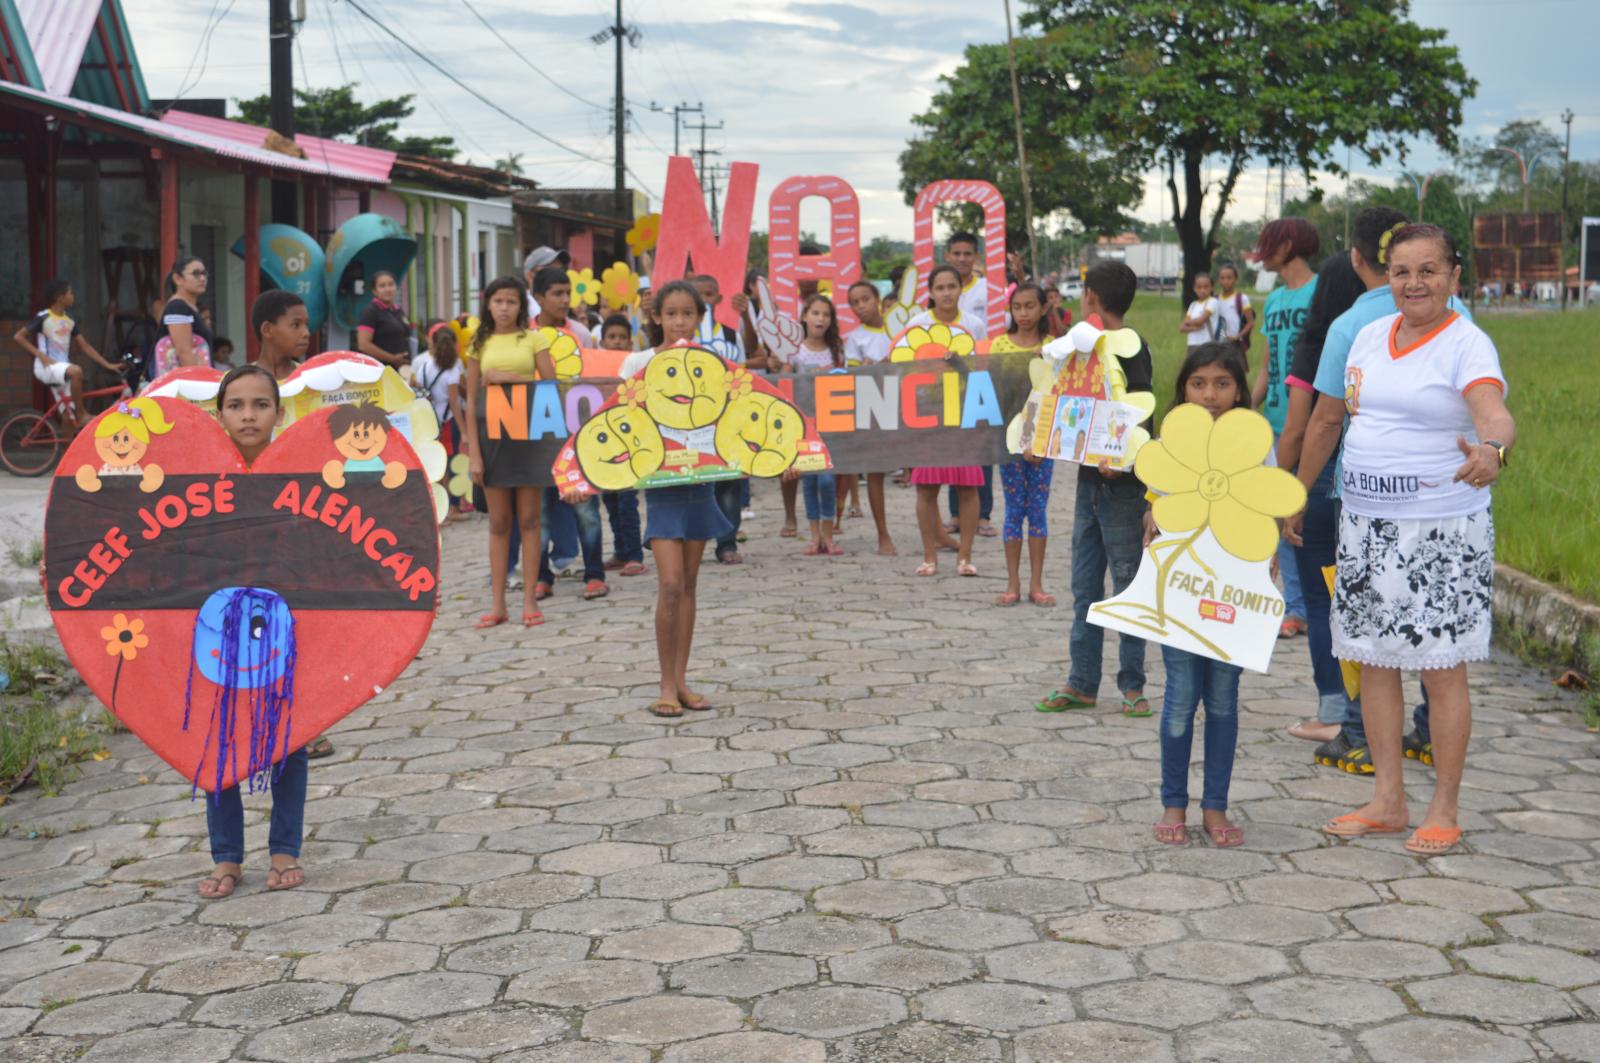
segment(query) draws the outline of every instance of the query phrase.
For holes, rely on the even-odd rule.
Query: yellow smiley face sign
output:
[[[715,440],[717,453],[726,463],[749,475],[767,477],[778,476],[794,463],[805,428],[799,409],[780,399],[756,392],[733,401],[718,423]]]
[[[591,485],[600,490],[620,490],[633,487],[637,481],[660,469],[664,456],[664,443],[657,426],[644,411],[634,406],[622,405],[605,410],[587,421],[575,436],[575,450],[580,469]]]
[[[708,426],[717,421],[727,404],[726,368],[722,360],[708,350],[695,346],[660,350],[651,360],[645,370],[644,379],[647,388],[646,409],[661,426],[684,431]]]

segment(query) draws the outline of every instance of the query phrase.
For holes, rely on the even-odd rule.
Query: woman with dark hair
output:
[[[207,289],[209,272],[198,257],[190,256],[178,259],[169,271],[168,280],[171,295],[162,309],[155,353],[156,365],[152,372],[153,378],[180,367],[210,365],[213,338],[210,328],[204,321],[199,304]]]
[[[1252,388],[1252,406],[1269,420],[1275,437],[1282,436],[1288,411],[1288,378],[1292,354],[1315,293],[1317,278],[1307,260],[1318,253],[1320,242],[1316,228],[1307,219],[1291,217],[1271,221],[1261,231],[1254,254],[1265,269],[1276,272],[1282,282],[1265,300],[1260,330],[1266,342],[1266,351]],[[1306,633],[1306,610],[1293,546],[1286,540],[1280,544],[1279,560],[1285,600],[1285,617],[1279,629],[1282,638]]]
[[[359,351],[387,365],[398,368],[408,363],[413,355],[415,336],[411,323],[407,320],[404,310],[397,302],[398,284],[394,274],[386,270],[381,270],[374,274],[372,282],[373,300],[362,312],[356,332],[356,344]]]
[[[1345,404],[1351,420],[1342,455],[1343,512],[1340,516],[1332,636],[1335,656],[1362,664],[1363,715],[1377,783],[1374,798],[1355,812],[1332,819],[1323,829],[1339,836],[1406,832],[1410,821],[1403,777],[1402,670],[1419,670],[1430,700],[1436,781],[1427,812],[1404,847],[1430,858],[1451,851],[1459,841],[1458,796],[1471,725],[1467,662],[1488,658],[1494,571],[1494,535],[1490,488],[1505,467],[1517,430],[1504,402],[1506,384],[1493,341],[1449,303],[1461,276],[1453,237],[1437,226],[1412,223],[1391,233],[1385,251],[1389,292],[1399,311],[1376,319],[1356,334],[1344,368]]]

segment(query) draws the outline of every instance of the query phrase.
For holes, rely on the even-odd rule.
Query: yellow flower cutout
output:
[[[584,268],[580,270],[567,270],[571,291],[571,301],[573,306],[586,305],[595,305],[598,301],[600,293],[599,284],[590,268]]]
[[[101,637],[106,640],[106,650],[109,655],[121,657],[123,661],[130,662],[136,659],[138,651],[149,646],[149,637],[143,633],[146,624],[142,619],[136,618],[129,620],[124,613],[116,613],[113,618],[111,625],[101,628]]]
[[[1279,535],[1275,519],[1296,514],[1305,504],[1307,493],[1296,477],[1286,471],[1261,465],[1273,447],[1273,432],[1265,417],[1246,409],[1233,409],[1215,419],[1201,406],[1186,403],[1170,412],[1163,423],[1161,437],[1140,449],[1136,464],[1137,477],[1161,496],[1153,504],[1153,516],[1158,526],[1167,533],[1196,532],[1209,527],[1221,548],[1243,561],[1258,562],[1268,559],[1278,547]]]
[[[832,279],[826,278],[817,280],[817,293],[832,297],[834,285]]]
[[[627,232],[625,238],[633,254],[640,255],[655,248],[658,240],[661,218],[657,212],[639,217]]]
[[[617,262],[606,268],[601,275],[600,284],[600,297],[604,299],[607,305],[615,309],[626,309],[632,306],[639,294],[639,277],[625,263]]]
[[[449,495],[456,498],[466,498],[471,496],[473,485],[470,478],[470,457],[464,452],[453,455],[448,464],[449,477],[445,485]]]
[[[536,339],[540,349],[549,351],[558,381],[571,380],[581,375],[583,366],[581,352],[577,340],[570,334],[551,326],[542,326],[537,330]]]
[[[937,323],[929,327],[915,326],[903,333],[890,353],[889,360],[893,362],[933,359],[941,359],[952,356],[971,356],[975,353],[976,345],[971,335],[964,330],[941,323]]]
[[[753,391],[753,379],[750,373],[742,368],[735,368],[725,377],[725,387],[730,398],[730,402],[747,396]]]
[[[644,406],[647,390],[642,375],[624,381],[616,390],[618,404],[640,407]]]

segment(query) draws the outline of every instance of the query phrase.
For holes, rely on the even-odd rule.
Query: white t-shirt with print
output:
[[[1186,333],[1187,346],[1194,347],[1219,338],[1219,321],[1220,307],[1218,301],[1214,296],[1203,300],[1196,299],[1189,305],[1186,316],[1193,322],[1211,315],[1203,328]]]
[[[803,341],[798,351],[790,358],[789,362],[797,372],[806,373],[826,372],[835,368],[832,352],[826,348],[819,350],[806,346]]]
[[[1232,295],[1224,296],[1219,294],[1214,299],[1219,305],[1218,313],[1222,323],[1222,338],[1231,339],[1237,338],[1243,326],[1243,312],[1252,306],[1249,297],[1245,293],[1237,291]]]
[[[845,336],[845,358],[847,366],[870,365],[887,359],[891,348],[892,338],[884,327],[875,328],[862,324]]]
[[[441,426],[449,419],[450,413],[448,394],[451,385],[460,385],[463,377],[463,364],[460,359],[448,370],[440,370],[431,352],[423,350],[412,364],[412,379],[416,387],[426,391],[437,418]]]
[[[1469,515],[1490,507],[1490,492],[1452,478],[1465,459],[1458,445],[1458,436],[1472,443],[1478,442],[1464,392],[1487,381],[1506,391],[1506,384],[1496,349],[1488,336],[1467,318],[1453,312],[1447,322],[1405,350],[1397,350],[1393,341],[1402,316],[1394,313],[1374,321],[1359,332],[1349,352],[1345,374],[1346,405],[1351,419],[1342,450],[1341,485],[1345,508],[1362,516],[1389,519],[1442,519]]]
[[[985,317],[972,315],[964,308],[959,308],[957,320],[953,323],[971,334],[975,341],[987,338],[987,326]],[[931,310],[926,310],[913,317],[909,322],[906,328],[917,327],[929,328],[937,324],[946,324],[937,319]]]
[[[963,313],[986,323],[988,315],[988,287],[986,274],[979,268],[975,268],[974,273],[960,295],[958,304]],[[982,334],[975,338],[985,338]]]

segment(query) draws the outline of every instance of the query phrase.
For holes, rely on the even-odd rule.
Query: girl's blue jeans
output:
[[[836,476],[830,472],[805,474],[801,478],[805,512],[807,521],[833,521],[836,515]]]
[[[1187,808],[1189,802],[1188,779],[1192,751],[1195,713],[1202,701],[1206,709],[1203,728],[1204,756],[1201,809],[1226,811],[1238,733],[1237,703],[1241,668],[1164,645],[1161,650],[1167,675],[1160,724],[1162,775],[1161,797],[1163,808]]]
[[[298,858],[302,845],[304,809],[307,789],[308,759],[303,747],[288,756],[270,772],[272,800],[268,841],[270,855],[284,854]],[[235,786],[205,798],[205,803],[212,858],[214,863],[243,863],[245,852],[243,809],[239,788]]]

